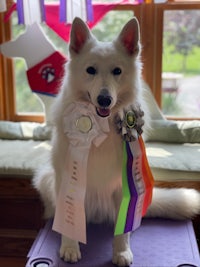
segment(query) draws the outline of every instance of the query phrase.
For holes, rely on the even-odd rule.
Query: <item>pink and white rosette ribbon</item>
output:
[[[99,146],[107,137],[109,130],[108,118],[101,118],[96,113],[95,107],[91,104],[83,102],[75,102],[68,106],[64,113],[63,122],[64,131],[69,141],[69,145],[67,153],[67,160],[65,172],[63,174],[61,185],[57,199],[56,210],[53,227],[54,230],[72,239],[85,243],[87,242],[86,233],[86,220],[84,203],[87,181],[87,163],[91,145]]]

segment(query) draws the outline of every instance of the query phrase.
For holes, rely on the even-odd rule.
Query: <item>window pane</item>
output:
[[[19,113],[31,113],[29,112],[39,113],[43,112],[43,108],[41,103],[39,99],[36,95],[32,93],[31,89],[30,89],[27,81],[26,72],[27,67],[26,66],[25,60],[21,58],[14,58],[14,70],[15,78],[16,100],[16,112]],[[16,12],[14,13],[12,17],[12,38],[15,39],[25,32],[25,27],[22,25],[18,25],[18,21]]]
[[[111,11],[107,13],[103,18],[92,30],[92,31],[97,38],[101,41],[112,41],[119,33],[121,29],[126,22],[134,16],[133,11]]]
[[[165,115],[187,117],[200,117],[200,43],[200,10],[171,10],[164,12],[163,50],[162,83],[162,109]]]

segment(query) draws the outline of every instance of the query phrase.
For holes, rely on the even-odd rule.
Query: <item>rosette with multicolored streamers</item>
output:
[[[125,125],[128,130],[120,128],[122,132],[123,138],[125,139],[123,142],[123,155],[122,178],[122,190],[123,195],[121,205],[119,210],[117,222],[115,228],[115,235],[117,235],[136,230],[140,226],[142,217],[146,214],[147,209],[151,202],[152,196],[152,191],[154,182],[152,174],[147,160],[144,143],[142,137],[140,136],[141,132],[142,123],[138,124],[137,119],[141,120],[143,114],[140,109],[136,113],[136,109],[127,112],[124,120],[126,121],[120,125]],[[129,141],[127,141],[127,132],[131,135],[131,132],[134,138],[128,138]],[[130,117],[128,119],[127,113]],[[138,134],[137,138],[134,137]]]

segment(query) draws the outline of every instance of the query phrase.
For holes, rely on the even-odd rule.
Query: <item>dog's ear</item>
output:
[[[138,54],[140,51],[140,39],[139,24],[136,18],[134,18],[130,20],[123,28],[117,39],[117,41],[121,43],[128,53],[128,54],[133,55]]]
[[[85,23],[79,18],[75,18],[72,24],[71,32],[70,37],[70,42],[69,49],[70,53],[74,53],[78,54],[81,50],[88,39],[91,38],[91,34],[89,29]]]

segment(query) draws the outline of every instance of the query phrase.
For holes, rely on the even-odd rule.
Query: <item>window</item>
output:
[[[200,67],[200,44],[200,10],[178,10],[167,10],[164,12],[163,31],[162,80],[162,102],[161,106],[165,115],[176,117],[182,116],[183,117],[200,117]]]
[[[200,90],[199,86],[200,68],[199,61],[200,45],[199,41],[200,37],[199,29],[200,1],[170,1],[170,3],[165,4],[155,5],[154,15],[155,13],[155,29],[156,37],[154,45],[154,59],[153,63],[155,67],[153,72],[152,85],[153,91],[157,101],[164,113],[168,118],[179,119],[193,119],[200,118]]]
[[[187,71],[183,71],[182,66],[184,61],[180,61],[180,57],[184,58],[178,50],[175,52],[175,44],[170,43],[170,38],[174,39],[168,35],[173,32],[168,26],[173,24],[178,26],[177,17],[181,14],[192,14],[192,18],[199,17],[200,1],[171,1],[161,4],[148,3],[150,4],[135,5],[129,4],[123,6],[117,5],[114,10],[109,12],[93,29],[96,36],[102,40],[108,40],[112,39],[111,31],[115,35],[126,21],[135,14],[139,21],[141,29],[141,37],[143,49],[142,55],[143,69],[143,75],[145,80],[149,85],[153,92],[158,103],[166,116],[189,118],[193,118],[200,117],[200,89],[196,88],[192,94],[186,94],[184,90],[190,90],[185,88],[186,84],[185,79],[194,79],[191,84],[199,84],[198,80],[200,69],[198,57],[200,48],[197,43],[189,50],[187,57]],[[22,120],[39,121],[44,121],[42,116],[43,108],[39,99],[31,92],[27,83],[25,71],[26,65],[22,59],[9,60],[0,55],[0,119],[18,121]],[[24,31],[24,27],[16,25],[16,17],[12,15],[12,25],[3,22],[3,14],[0,12],[0,42],[4,42],[17,36]],[[43,25],[43,28],[53,42],[55,42],[60,51],[66,53],[67,49],[67,44],[47,27]],[[196,42],[199,40],[199,25],[198,27]],[[97,0],[93,2],[107,2]],[[12,29],[12,35],[10,29],[10,25]],[[186,97],[186,102],[182,97]],[[9,4],[13,1],[8,1]]]

